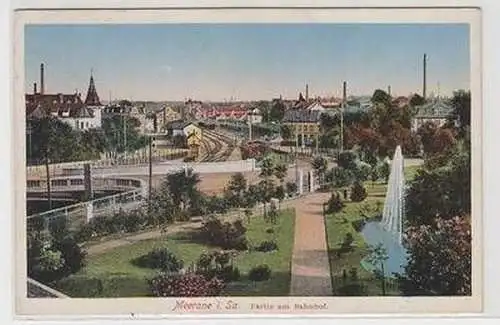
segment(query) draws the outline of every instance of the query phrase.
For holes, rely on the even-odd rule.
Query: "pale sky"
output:
[[[173,24],[87,25],[28,25],[25,31],[26,92],[32,93],[34,81],[39,84],[39,66],[42,61],[45,65],[45,85],[47,93],[73,93],[76,89],[85,95],[91,69],[101,99],[124,98],[135,100],[184,100],[188,98],[199,100],[221,100],[233,98],[239,100],[271,99],[277,97],[296,98],[308,82],[310,96],[340,96],[343,79],[348,82],[349,95],[371,95],[376,88],[386,89],[389,84],[394,95],[404,95],[422,91],[422,57],[425,52],[428,56],[428,93],[437,92],[438,86],[442,95],[447,95],[458,89],[470,89],[469,25],[463,24],[359,24]]]

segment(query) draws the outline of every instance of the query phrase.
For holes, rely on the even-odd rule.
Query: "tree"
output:
[[[286,107],[285,106],[282,100],[276,100],[272,102],[270,110],[269,118],[270,120],[279,122],[283,119]]]
[[[350,198],[353,202],[360,202],[364,200],[367,196],[367,192],[362,183],[358,181],[356,181],[353,185],[351,189],[351,193]]]
[[[455,147],[454,152],[448,156],[445,164],[440,167],[431,169],[419,169],[414,179],[410,182],[405,201],[406,213],[407,222],[412,225],[433,224],[436,217],[440,217],[470,214],[471,204],[471,187],[470,152],[463,143],[458,143]]]
[[[413,296],[426,295],[438,296],[459,295],[471,295],[471,229],[469,216],[463,217],[456,216],[449,218],[437,218],[434,224],[410,227],[407,232],[410,257],[403,276],[401,276],[401,289],[404,294]]]
[[[418,94],[413,94],[411,97],[409,102],[410,106],[414,107],[423,105],[425,102],[424,98]]]
[[[342,187],[349,186],[352,182],[354,178],[353,174],[350,170],[337,166],[333,168],[332,168],[330,177],[332,178],[333,186],[339,188],[337,187]]]
[[[386,296],[385,281],[385,263],[388,258],[387,252],[386,251],[382,244],[377,245],[369,247],[369,254],[366,260],[371,264],[376,267],[375,275],[380,279],[382,286],[382,295]]]
[[[198,196],[199,192],[197,188],[197,185],[200,181],[198,174],[193,173],[191,169],[186,171],[182,171],[171,173],[167,175],[165,181],[162,185],[170,195],[171,198],[177,210],[184,211],[195,201]]]
[[[319,180],[320,184],[324,182],[324,177],[328,167],[328,162],[325,158],[321,156],[318,156],[314,158],[312,162],[312,166],[316,175],[318,175]]]
[[[275,166],[274,174],[279,181],[282,186],[284,182],[284,180],[287,174],[288,168],[285,163],[280,163]]]
[[[372,167],[367,163],[363,162],[359,162],[358,161],[356,169],[352,172],[354,172],[354,176],[357,181],[362,182],[366,181],[369,178],[372,171]]]
[[[290,197],[296,194],[297,192],[297,184],[294,182],[287,182],[286,185],[286,191],[288,195]]]
[[[377,104],[389,105],[391,100],[391,96],[386,92],[380,89],[376,89],[373,94],[371,99],[372,103]]]
[[[247,182],[243,174],[244,173],[239,172],[232,175],[229,183],[227,189],[227,197],[231,202],[233,206],[239,207],[243,205],[244,196],[247,188]]]
[[[466,130],[470,128],[471,122],[471,95],[470,91],[461,90],[454,92],[453,97],[451,103],[454,109],[454,114],[458,125],[460,137],[464,137]]]
[[[283,185],[278,185],[275,190],[274,197],[279,200],[281,206],[281,203],[285,197],[285,189]]]
[[[344,151],[340,153],[339,154],[337,162],[337,163],[339,167],[349,170],[354,170],[356,167],[357,156],[356,155],[353,151]]]
[[[384,181],[387,184],[390,176],[391,167],[390,162],[386,159],[379,165],[379,169],[378,171],[380,176]]]

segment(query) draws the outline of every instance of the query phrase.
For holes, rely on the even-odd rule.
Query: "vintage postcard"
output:
[[[15,234],[16,240],[16,313],[21,316],[130,315],[341,315],[352,314],[477,313],[482,311],[481,108],[480,9],[295,9],[46,10],[21,10],[14,12],[14,124],[16,195]]]

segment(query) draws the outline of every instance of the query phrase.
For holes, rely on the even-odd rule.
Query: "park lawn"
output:
[[[368,247],[361,233],[356,231],[353,226],[354,221],[363,219],[359,210],[364,206],[370,206],[371,210],[377,210],[381,212],[383,208],[387,187],[387,185],[379,182],[374,183],[369,181],[365,183],[368,196],[363,202],[345,202],[345,206],[340,212],[332,214],[326,216],[325,220],[327,235],[327,239],[329,250],[330,269],[332,280],[333,294],[336,295],[338,290],[343,283],[342,278],[344,270],[348,273],[352,268],[356,268],[359,279],[365,286],[367,295],[381,295],[381,285],[379,281],[373,280],[373,275],[364,269],[360,264],[362,260],[368,253]],[[348,233],[352,233],[354,240],[352,250],[338,256],[337,251],[340,247],[345,237]],[[419,166],[408,166],[404,171],[406,180],[409,181],[415,176]],[[386,295],[398,295],[399,293],[395,284],[388,281]]]
[[[157,275],[157,270],[135,266],[132,261],[156,248],[166,247],[170,250],[179,258],[183,260],[185,268],[194,263],[203,252],[218,249],[191,240],[184,234],[174,233],[161,238],[145,240],[115,248],[102,254],[87,256],[87,266],[76,274],[62,280],[56,284],[56,288],[72,297],[131,297],[150,296],[150,290],[147,280]],[[234,264],[239,268],[242,275],[242,280],[229,284],[222,295],[231,296],[243,296],[247,295],[268,296],[281,296],[289,294],[291,263],[295,214],[293,210],[285,210],[280,213],[277,225],[272,225],[264,221],[261,216],[252,217],[250,223],[244,222],[247,229],[247,238],[251,244],[256,246],[264,240],[276,239],[279,249],[275,252],[264,253],[251,250],[247,252],[241,252],[234,260]],[[245,280],[250,269],[259,264],[268,264],[272,271],[270,280],[255,283]],[[267,228],[275,228],[275,234],[266,233]]]

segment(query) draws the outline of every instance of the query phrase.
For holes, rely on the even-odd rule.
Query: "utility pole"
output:
[[[124,153],[126,157],[127,155],[127,136],[126,132],[127,124],[127,117],[124,113],[122,116],[123,130],[124,148]]]
[[[424,102],[427,98],[426,97],[426,91],[427,83],[426,79],[427,75],[427,54],[424,54],[423,59],[423,96]]]
[[[344,142],[344,126],[343,115],[346,104],[346,97],[347,91],[346,86],[347,88],[347,83],[345,80],[343,83],[343,95],[340,112],[341,117],[340,120],[340,152],[344,151],[343,150]]]
[[[48,206],[48,210],[52,210],[51,188],[51,183],[49,167],[50,160],[49,158],[51,133],[50,126],[50,118],[44,118],[47,130],[47,140],[45,154],[45,158],[46,180],[47,192]]]
[[[150,134],[149,139],[149,183],[148,198],[148,202],[151,203],[152,191],[152,137]]]

